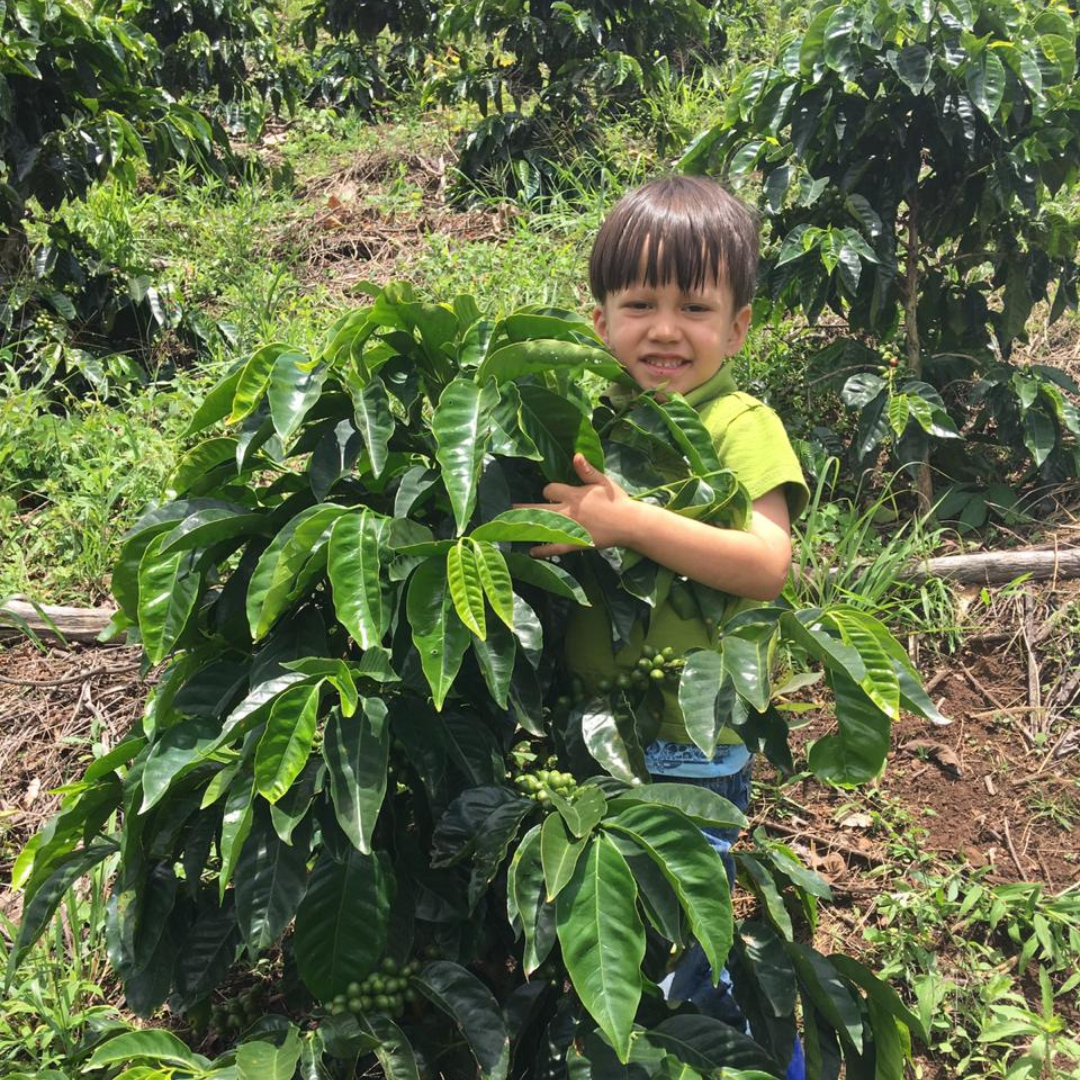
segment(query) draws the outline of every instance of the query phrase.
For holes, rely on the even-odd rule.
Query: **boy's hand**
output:
[[[605,548],[623,544],[625,534],[625,524],[634,511],[636,504],[619,485],[593,467],[582,454],[578,453],[573,458],[574,467],[582,482],[581,486],[559,483],[551,483],[545,486],[542,493],[549,502],[542,504],[516,504],[523,508],[540,508],[557,511],[573,519],[590,533],[597,548]],[[572,545],[560,544],[546,544],[529,549],[533,557],[548,557],[572,553],[581,549]]]

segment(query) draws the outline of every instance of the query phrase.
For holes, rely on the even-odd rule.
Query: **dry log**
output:
[[[1080,548],[1053,550],[1035,550],[1027,549],[999,552],[987,552],[937,557],[919,561],[901,572],[900,576],[906,580],[922,581],[932,577],[940,577],[967,584],[991,584],[1009,582],[1026,573],[1036,580],[1080,577]]]
[[[0,636],[17,636],[20,632],[18,620],[23,620],[35,633],[45,636],[54,636],[54,631],[48,620],[52,622],[66,640],[92,643],[104,629],[116,611],[110,608],[82,608],[63,606],[41,605],[37,607],[24,601],[10,600],[0,606]],[[9,618],[9,613],[17,618]]]

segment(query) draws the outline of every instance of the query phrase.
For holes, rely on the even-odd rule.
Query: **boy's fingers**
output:
[[[581,479],[586,483],[595,483],[601,481],[603,476],[598,470],[593,467],[582,453],[576,453],[573,458],[573,462],[576,471]]]
[[[529,554],[535,558],[545,558],[570,554],[583,549],[578,546],[566,544],[549,544],[547,545],[540,545],[530,549]]]

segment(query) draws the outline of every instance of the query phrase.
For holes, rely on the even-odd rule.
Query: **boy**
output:
[[[736,390],[725,362],[742,348],[748,329],[758,261],[758,235],[754,213],[716,183],[702,178],[675,176],[654,181],[621,198],[601,227],[590,258],[590,285],[596,304],[593,315],[596,331],[641,388],[679,392],[698,412],[713,438],[721,464],[735,473],[752,498],[752,514],[745,530],[718,528],[633,499],[579,455],[574,459],[581,486],[553,483],[543,488],[548,507],[565,513],[587,529],[597,547],[620,546],[634,550],[680,575],[731,595],[728,616],[751,603],[775,599],[783,588],[791,562],[790,519],[803,511],[809,495],[797,460],[777,415],[757,400]],[[589,686],[631,670],[646,647],[674,646],[677,653],[712,645],[715,637],[700,619],[682,619],[669,604],[661,604],[616,655],[611,650],[602,601],[595,595],[593,607],[576,611],[567,629],[566,653],[570,669]],[[645,751],[648,770],[658,780],[696,783],[722,794],[745,811],[749,797],[750,754],[733,731],[726,728],[714,758],[708,761],[687,735],[675,692],[667,689],[658,737]],[[743,1026],[724,972],[719,990],[712,989],[703,956],[697,955],[678,970],[668,996],[695,1001],[713,1015]],[[734,876],[728,851],[738,830],[715,830],[710,838]],[[542,544],[531,551],[537,557],[567,554],[572,548]],[[793,1062],[788,1076],[802,1076],[801,1062]]]

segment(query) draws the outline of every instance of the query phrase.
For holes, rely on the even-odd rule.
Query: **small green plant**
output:
[[[1007,1047],[1002,1067],[1005,1080],[1028,1080],[1032,1078],[1049,1078],[1063,1074],[1058,1071],[1065,1062],[1080,1068],[1080,1043],[1069,1035],[1069,1020],[1055,1011],[1055,1000],[1067,992],[1065,987],[1056,992],[1047,971],[1040,965],[1038,972],[1040,1009],[1029,1008],[1022,995],[1010,992],[991,1006],[989,1020],[978,1036],[979,1042]],[[1017,1039],[1027,1040],[1019,1052],[1014,1048]],[[1072,989],[1080,980],[1074,977],[1068,989]],[[1078,1073],[1070,1069],[1070,1076]]]

